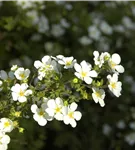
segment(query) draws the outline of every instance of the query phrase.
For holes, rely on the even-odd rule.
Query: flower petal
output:
[[[31,111],[34,113],[36,113],[38,108],[36,104],[33,104],[31,107]]]
[[[71,111],[75,111],[77,109],[78,105],[74,102],[72,104],[71,102],[70,109]]]
[[[75,111],[74,114],[74,118],[78,121],[81,119],[82,115],[79,111]]]
[[[112,61],[117,64],[119,64],[121,62],[121,58],[120,58],[119,54],[116,53],[112,55]]]

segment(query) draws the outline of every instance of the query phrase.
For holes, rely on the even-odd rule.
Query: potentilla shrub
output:
[[[41,61],[37,60],[34,63],[34,69],[32,70],[26,69],[17,65],[13,65],[8,73],[3,70],[0,71],[0,88],[1,92],[0,93],[2,98],[0,104],[0,110],[2,115],[0,121],[0,150],[6,150],[10,141],[10,137],[6,134],[16,129],[23,133],[24,128],[19,124],[19,117],[23,118],[25,112],[29,117],[33,115],[33,119],[41,126],[46,126],[48,121],[52,121],[54,119],[61,121],[67,125],[71,125],[74,129],[77,125],[77,121],[81,120],[82,114],[78,109],[79,101],[86,99],[89,100],[94,100],[95,103],[99,103],[102,108],[106,105],[104,100],[106,95],[105,93],[107,89],[117,97],[121,96],[122,84],[118,79],[120,74],[124,72],[124,68],[121,64],[120,66],[121,58],[117,53],[111,55],[107,52],[99,53],[98,51],[94,51],[94,66],[84,60],[78,64],[77,60],[72,57],[64,57],[63,55],[59,55],[55,57],[47,55],[43,57]]]

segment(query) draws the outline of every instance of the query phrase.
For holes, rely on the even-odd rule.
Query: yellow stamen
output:
[[[87,73],[82,71],[81,74],[82,77],[84,77],[88,74]]]
[[[111,86],[114,90],[116,87],[116,83],[114,81],[112,84],[111,82]]]
[[[4,125],[4,127],[9,127],[10,125],[10,123],[9,122],[5,122]]]
[[[19,93],[20,96],[24,96],[24,93],[21,89]]]
[[[101,94],[99,92],[95,92],[95,95],[99,98],[101,98]]]
[[[66,61],[66,66],[70,66],[71,65],[71,61]]]
[[[44,114],[43,110],[42,112],[41,110],[39,113],[40,116],[43,116]]]
[[[60,112],[61,112],[61,108],[60,107],[56,107],[55,110],[57,113]]]
[[[25,76],[23,72],[22,74],[20,74],[21,79],[22,78],[25,78]]]
[[[115,68],[116,65],[112,60],[111,63],[110,63],[112,68]]]
[[[73,112],[69,112],[68,114],[69,118],[73,118],[71,119],[75,118],[73,116],[74,113]]]

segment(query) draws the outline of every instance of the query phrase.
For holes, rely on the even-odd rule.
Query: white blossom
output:
[[[50,56],[45,56],[42,58],[42,62],[37,60],[37,61],[34,62],[34,66],[38,69],[38,79],[41,80],[45,77],[48,72],[53,71],[57,72],[58,74],[57,64],[55,60],[52,60]]]
[[[3,80],[7,80],[8,78],[8,77],[7,73],[3,70],[1,70],[0,73],[0,78]]]
[[[59,64],[64,65],[65,70],[66,69],[73,68],[74,64],[76,63],[76,59],[75,59],[72,57],[62,57],[62,59],[58,61]],[[58,58],[58,57],[57,56],[57,58]]]
[[[67,107],[65,107],[65,111],[64,120],[63,120],[66,125],[70,124],[73,128],[76,127],[77,123],[75,122],[80,120],[82,116],[81,112],[77,111],[76,110],[78,106],[74,101],[73,103],[70,103],[72,104]]]
[[[92,41],[89,37],[85,36],[82,36],[79,40],[79,42],[83,45],[88,45],[92,43]]]
[[[76,71],[75,73],[75,77],[76,76],[80,79],[84,81],[88,84],[91,84],[93,79],[91,78],[93,77],[97,77],[97,72],[95,70],[91,70],[92,68],[91,64],[87,63],[86,61],[82,61],[80,64],[80,65],[77,63],[75,63],[74,67]]]
[[[96,88],[92,88],[93,91],[92,96],[92,97],[96,104],[97,103],[99,102],[100,106],[103,107],[105,106],[104,100],[105,96],[105,91],[102,89]]]
[[[16,71],[18,68],[18,66],[16,65],[12,65],[11,70],[12,71]]]
[[[52,28],[51,32],[53,36],[58,37],[62,36],[65,32],[65,31],[62,26],[58,24],[54,24],[53,26],[52,24]]]
[[[121,94],[122,87],[121,89],[122,84],[119,80],[118,82],[118,75],[117,74],[113,74],[113,76],[109,75],[108,74],[107,78],[109,82],[109,83],[108,87],[113,94],[117,97],[119,97]]]
[[[95,51],[93,52],[95,65],[96,65],[100,66],[98,67],[101,68],[105,61],[109,59],[110,58],[110,54],[107,52],[101,53],[101,54],[100,56],[98,51]]]
[[[113,72],[123,73],[124,71],[124,67],[121,65],[119,65],[121,61],[121,56],[120,58],[119,54],[115,54],[117,53],[113,54],[111,58],[109,59],[108,63]]]
[[[30,70],[29,69],[25,69],[21,67],[22,68],[18,68],[15,72],[14,74],[17,79],[20,80],[25,80],[29,77],[30,73]]]
[[[45,111],[47,107],[46,103],[43,103],[41,106],[41,108],[37,108],[39,107],[35,104],[34,103],[31,107],[31,111],[34,113],[33,117],[36,122],[39,122],[37,123],[41,126],[45,126],[47,123],[47,121],[51,121],[52,120],[52,116],[51,118],[46,111]]]
[[[135,132],[131,132],[133,133],[129,133],[129,134],[125,136],[125,140],[128,144],[132,146],[133,145],[135,144]]]
[[[53,117],[58,120],[60,121],[63,120],[63,112],[64,106],[63,102],[61,98],[57,97],[55,100],[53,99],[48,100],[47,104],[48,108],[46,110],[49,115],[49,116]]]
[[[28,86],[26,83],[21,84],[21,85],[17,83],[18,84],[14,84],[16,85],[11,88],[13,100],[15,101],[19,100],[18,101],[22,103],[27,101],[27,96],[28,96],[32,94],[32,90],[27,90]]]
[[[0,131],[0,150],[7,150],[8,149],[8,145],[10,142],[10,137],[4,133],[5,132]]]
[[[102,32],[106,34],[111,35],[113,31],[109,24],[107,22],[103,21],[100,23],[100,28]]]
[[[45,16],[41,16],[39,19],[38,24],[38,30],[40,33],[44,33],[49,30],[49,24],[48,20]]]
[[[0,130],[4,132],[11,132],[13,129],[14,128],[13,123],[10,119],[6,118],[1,118],[0,121]]]
[[[97,27],[93,25],[94,26],[90,26],[88,29],[89,37],[90,37],[95,40],[99,40],[101,35],[101,33]]]

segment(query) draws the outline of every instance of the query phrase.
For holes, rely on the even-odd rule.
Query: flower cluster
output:
[[[10,133],[14,128],[13,122],[9,119],[7,118],[1,118],[0,121],[0,150],[7,150],[8,146],[8,145],[10,142],[10,137],[5,133]]]
[[[124,72],[124,66],[120,65],[121,59],[119,55],[115,53],[111,56],[108,52],[104,52],[100,54],[97,50],[93,52],[94,58],[94,65],[89,63],[84,60],[82,62],[78,63],[74,57],[64,57],[63,55],[59,55],[55,57],[51,56],[44,56],[41,61],[37,60],[34,63],[34,70],[33,72],[28,69],[25,69],[16,65],[12,65],[10,72],[7,74],[4,70],[0,71],[0,90],[10,93],[6,98],[8,99],[7,104],[13,105],[11,111],[9,107],[8,114],[16,121],[18,117],[26,116],[22,112],[27,112],[29,118],[33,114],[33,119],[41,126],[45,126],[48,121],[55,119],[59,121],[63,121],[67,125],[71,125],[73,128],[76,127],[77,123],[82,117],[82,113],[77,110],[78,104],[76,103],[83,99],[88,99],[86,100],[94,99],[95,103],[99,103],[101,107],[105,106],[104,100],[106,95],[105,90],[107,88],[117,97],[121,96],[122,84],[118,79],[119,74]],[[14,127],[13,122],[9,119],[3,117],[0,121],[0,144],[2,150],[7,150],[7,145],[10,141],[10,139],[6,132],[11,132]],[[17,124],[18,129],[20,124]]]

